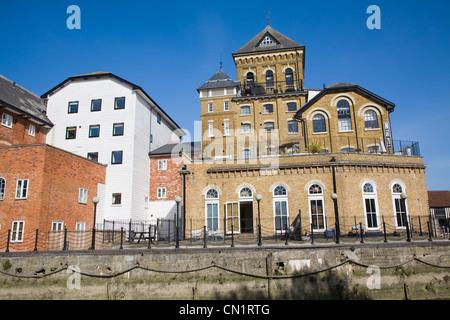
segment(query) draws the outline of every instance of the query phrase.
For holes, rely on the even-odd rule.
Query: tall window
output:
[[[214,103],[210,102],[208,104],[208,112],[213,112],[213,104]]]
[[[16,190],[16,199],[27,199],[28,194],[29,180],[27,179],[21,179],[17,181]]]
[[[377,114],[376,112],[372,110],[369,110],[364,113],[365,128],[368,129],[377,129],[379,128]]]
[[[246,76],[248,86],[249,85],[253,85],[254,83],[254,74],[252,72],[248,72]]]
[[[165,199],[166,197],[166,188],[157,188],[157,198],[160,199]]]
[[[338,121],[339,131],[351,131],[352,129],[351,119],[350,112],[350,106],[347,100],[342,99],[338,101],[337,105]]]
[[[276,186],[273,191],[274,214],[275,222],[275,228],[276,232],[282,232],[286,231],[289,226],[288,213],[288,204],[287,191],[284,186]]]
[[[244,159],[248,159],[251,158],[251,150],[249,149],[243,149],[243,157]]]
[[[0,178],[0,201],[3,200],[4,200],[5,190],[6,184],[6,180],[4,178]]]
[[[393,185],[392,190],[392,194],[396,224],[397,228],[405,228],[407,225],[407,210],[406,199],[402,199],[403,187],[399,184],[397,183]]]
[[[370,183],[365,183],[363,187],[363,199],[364,203],[365,213],[366,226],[368,230],[372,230],[379,229],[378,215],[377,206],[377,196],[375,187]]]
[[[213,122],[209,122],[208,125],[208,135],[210,136],[214,136],[214,133]]]
[[[229,120],[225,120],[224,123],[224,135],[229,135]]]
[[[229,111],[229,101],[224,101],[224,111]]]
[[[219,228],[219,195],[217,190],[215,189],[209,189],[206,194],[205,200],[206,202],[206,226],[209,231],[217,231]]]
[[[83,204],[87,204],[88,193],[88,189],[83,188],[79,188],[79,192],[78,203]]]
[[[318,184],[312,184],[309,188],[308,193],[308,197],[310,208],[310,218],[313,229],[317,231],[324,231],[326,227],[325,224],[325,220],[324,201],[322,187]]]
[[[286,87],[287,86],[292,86],[294,85],[293,70],[291,68],[287,68],[285,72]]]
[[[313,118],[313,132],[316,133],[322,133],[326,132],[326,122],[325,117],[321,114],[315,114]]]
[[[36,127],[34,125],[30,124],[29,127],[28,133],[29,135],[34,137],[36,133]]]
[[[266,87],[270,88],[274,87],[274,78],[273,71],[269,70],[266,73]]]
[[[167,170],[167,160],[158,160],[158,171],[163,171]]]
[[[11,242],[22,242],[23,240],[24,225],[25,221],[13,221],[12,225],[11,236]]]

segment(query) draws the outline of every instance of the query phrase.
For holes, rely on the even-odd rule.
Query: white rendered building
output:
[[[99,72],[96,73],[70,77],[42,96],[47,102],[47,116],[55,124],[47,136],[47,143],[90,159],[107,165],[106,184],[99,186],[97,194],[88,194],[89,202],[95,195],[101,199],[97,207],[97,225],[102,224],[104,220],[149,220],[150,160],[148,154],[153,150],[170,142],[179,142],[185,133],[157,104],[142,88],[111,73]]]

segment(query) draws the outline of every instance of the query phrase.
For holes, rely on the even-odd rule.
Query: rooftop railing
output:
[[[282,81],[278,81],[268,80],[262,83],[258,83],[244,80],[241,84],[242,91],[240,96],[250,96],[269,95],[287,93],[292,93],[300,91],[303,91],[303,80],[293,80]]]

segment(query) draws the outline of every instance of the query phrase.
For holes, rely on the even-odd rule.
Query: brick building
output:
[[[40,98],[7,79],[0,77],[0,111],[2,115],[0,154],[0,247],[4,249],[8,239],[10,243],[9,250],[30,250],[34,248],[37,228],[40,235],[39,249],[49,249],[50,232],[64,229],[81,231],[91,229],[93,225],[94,206],[91,199],[97,195],[99,187],[105,183],[106,166],[45,144],[46,133],[53,124],[45,117],[45,105]]]
[[[450,219],[450,191],[446,190],[439,190],[435,191],[428,191],[428,195],[430,214],[434,221],[434,226],[437,228],[441,228],[445,226],[450,227],[449,223]]]
[[[395,104],[358,85],[341,83],[326,87],[321,90],[304,88],[305,47],[268,26],[233,55],[236,67],[237,81],[233,81],[222,69],[198,89],[203,133],[202,142],[202,160],[185,159],[186,167],[186,219],[196,220],[195,229],[205,226],[211,231],[230,232],[233,224],[234,232],[255,234],[257,225],[260,220],[264,235],[271,235],[286,231],[289,226],[302,225],[302,232],[322,232],[339,227],[342,234],[349,232],[357,224],[361,223],[366,231],[380,232],[383,220],[394,232],[404,232],[411,216],[428,216],[425,168],[417,142],[393,141],[389,114],[395,110]]]

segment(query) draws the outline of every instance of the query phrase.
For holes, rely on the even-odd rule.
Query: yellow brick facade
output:
[[[210,87],[199,88],[201,111],[203,160],[195,161],[185,159],[186,193],[186,230],[207,228],[229,233],[233,224],[235,233],[257,233],[257,224],[261,221],[263,237],[286,231],[286,226],[301,226],[302,233],[319,232],[335,228],[335,207],[331,195],[336,193],[341,235],[350,232],[352,227],[361,223],[364,230],[380,232],[383,221],[394,230],[405,231],[404,210],[408,216],[427,216],[428,211],[424,164],[414,144],[395,150],[389,114],[394,111],[394,104],[357,85],[340,83],[318,90],[304,89],[304,46],[281,47],[289,42],[267,27],[263,38],[269,36],[267,51],[256,38],[252,41],[257,44],[256,52],[239,52],[234,54],[238,85],[233,85],[220,70],[220,76],[229,82],[209,81]],[[262,196],[258,207],[257,194]],[[402,201],[401,194],[407,195],[407,199]],[[287,68],[292,75],[285,76]],[[266,77],[269,69],[271,78]],[[221,83],[228,83],[222,89]]]

